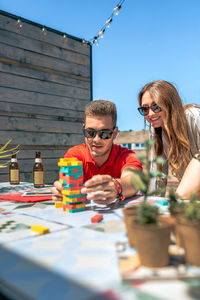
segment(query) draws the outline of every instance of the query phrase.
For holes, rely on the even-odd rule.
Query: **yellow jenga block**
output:
[[[49,229],[49,228],[39,225],[35,224],[37,225],[33,225],[30,227],[32,231],[34,231],[40,234],[45,234],[50,232]]]
[[[82,161],[75,161],[70,164],[73,166],[82,165],[83,164]]]
[[[76,204],[76,208],[79,209],[77,208],[82,208],[86,206],[85,203],[80,203],[82,204]]]
[[[81,202],[84,200],[77,200],[81,198],[70,198],[63,196],[63,204],[66,204],[66,202],[70,203],[74,203]]]
[[[60,160],[58,160],[62,163],[63,162],[70,162],[77,161],[77,158],[60,158]]]
[[[71,166],[72,163],[70,162],[58,162],[58,166],[62,167],[63,166]]]
[[[63,179],[59,179],[59,181],[62,185],[63,183]]]
[[[69,195],[67,196],[74,195],[80,195],[81,194],[79,190],[71,191],[65,190],[63,190],[61,191],[63,195]]]
[[[62,208],[62,202],[55,202],[55,208]]]

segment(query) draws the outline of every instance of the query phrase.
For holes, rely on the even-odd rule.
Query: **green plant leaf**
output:
[[[164,164],[166,160],[162,157],[158,157],[154,160],[152,160],[158,164],[163,165]]]
[[[143,202],[139,204],[137,211],[137,218],[140,224],[157,224],[157,218],[159,213],[158,209],[159,208],[154,205],[147,202]]]
[[[147,188],[145,184],[142,180],[140,176],[137,174],[133,174],[131,178],[131,182],[132,184],[136,190],[140,190],[144,193],[146,193]]]
[[[162,178],[166,177],[165,176],[165,174],[159,171],[151,171],[150,173],[150,177],[153,178],[157,177]]]

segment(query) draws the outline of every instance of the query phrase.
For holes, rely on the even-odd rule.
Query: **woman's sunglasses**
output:
[[[87,138],[95,138],[95,137],[97,133],[99,137],[104,140],[106,139],[110,139],[114,131],[115,127],[114,126],[113,131],[109,129],[97,130],[95,130],[91,128],[83,129],[84,136]]]
[[[148,115],[149,113],[149,109],[150,109],[155,113],[161,112],[162,110],[162,108],[155,103],[150,106],[140,106],[138,109],[139,113],[144,116]]]

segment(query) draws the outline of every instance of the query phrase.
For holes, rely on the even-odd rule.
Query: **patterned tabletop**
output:
[[[199,280],[191,283],[185,280],[140,282],[140,284],[129,284],[121,280],[116,244],[120,242],[124,243],[127,241],[121,208],[103,207],[98,207],[93,204],[88,205],[87,211],[70,214],[54,207],[53,201],[47,201],[35,203],[25,203],[6,201],[0,203],[0,291],[5,294],[11,299],[37,299],[41,300],[50,299],[74,299],[79,300],[108,299],[192,299],[191,284],[199,294]],[[12,187],[8,184],[0,184],[0,193],[33,189],[32,185],[25,183]],[[49,228],[50,234],[40,235],[30,230],[30,226],[35,224],[41,225]],[[91,218],[99,212],[103,214],[103,220],[97,224],[91,223]]]

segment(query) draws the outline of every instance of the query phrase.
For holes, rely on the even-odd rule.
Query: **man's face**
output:
[[[93,157],[100,157],[104,158],[104,156],[109,155],[112,147],[113,141],[117,134],[118,129],[116,128],[113,130],[114,125],[111,116],[86,116],[85,123],[85,129],[104,130],[108,130],[113,131],[113,133],[109,139],[101,139],[97,133],[95,137],[91,138],[86,138],[85,136],[85,142],[90,152]]]

